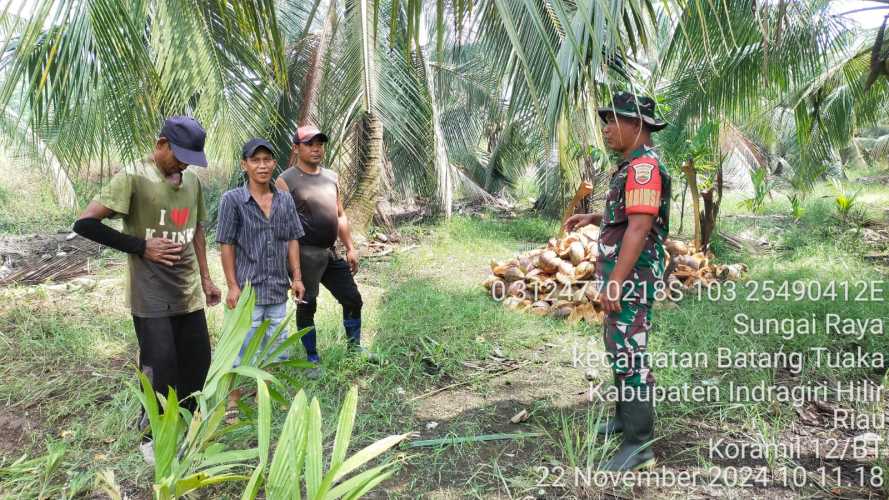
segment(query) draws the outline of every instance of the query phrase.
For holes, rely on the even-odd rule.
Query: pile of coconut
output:
[[[508,309],[531,312],[536,315],[564,318],[573,323],[584,320],[590,323],[601,323],[604,315],[600,302],[595,270],[598,251],[597,242],[600,230],[595,226],[589,225],[561,237],[550,239],[546,246],[519,255],[506,261],[491,260],[492,275],[482,283],[495,300],[501,301]],[[664,244],[667,252],[668,289],[680,291],[699,286],[709,286],[717,281],[738,279],[748,269],[743,264],[717,265],[712,263],[713,255],[700,252],[691,252],[687,244],[677,240],[669,240]]]
[[[729,280],[736,280],[749,270],[745,264],[732,264],[722,265],[713,263],[714,255],[710,252],[692,252],[688,244],[678,240],[668,240],[664,243],[667,254],[667,269],[669,273],[666,279],[667,283],[679,282],[681,288],[672,285],[671,289],[687,289],[700,286],[708,287],[714,283]]]

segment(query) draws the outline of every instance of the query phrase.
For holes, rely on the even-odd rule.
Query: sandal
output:
[[[225,423],[232,426],[238,422],[240,412],[238,405],[241,396],[240,389],[234,389],[229,396],[225,413]]]

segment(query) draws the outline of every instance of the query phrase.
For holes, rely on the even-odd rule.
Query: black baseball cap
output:
[[[275,153],[273,148],[271,144],[264,139],[260,138],[252,138],[246,143],[244,145],[242,149],[242,159],[246,159],[254,155],[257,149],[262,148],[267,149],[275,158]]]
[[[186,164],[207,167],[207,160],[203,151],[206,137],[206,132],[198,121],[188,116],[174,116],[165,120],[159,135],[168,140],[174,155],[178,160]]]

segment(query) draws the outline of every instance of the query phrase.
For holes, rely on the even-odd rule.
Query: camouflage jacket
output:
[[[646,237],[645,244],[629,279],[637,284],[646,283],[646,296],[653,297],[655,282],[663,279],[665,263],[664,243],[668,235],[671,186],[671,178],[654,150],[645,146],[633,152],[631,158],[620,163],[612,176],[607,194],[598,245],[599,279],[606,282],[617,261],[625,231],[628,226],[628,214],[648,214],[656,216],[651,230]]]

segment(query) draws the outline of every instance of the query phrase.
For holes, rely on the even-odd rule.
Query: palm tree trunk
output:
[[[367,112],[359,123],[356,138],[359,142],[355,160],[356,164],[354,170],[356,177],[354,192],[349,197],[346,208],[351,227],[355,232],[366,233],[370,226],[376,209],[376,204],[380,189],[380,183],[382,172],[382,158],[383,126],[378,116],[372,112]]]
[[[58,160],[47,150],[46,152],[48,161],[47,168],[51,177],[54,192],[58,205],[63,208],[73,210],[77,208],[77,203],[75,191],[73,184],[67,172]]]
[[[324,76],[324,62],[337,13],[337,0],[331,0],[322,30],[318,36],[318,43],[313,54],[310,67],[307,72],[302,97],[302,103],[298,117],[298,125],[301,126],[313,121],[317,109],[318,91]]]
[[[693,159],[689,158],[681,167],[686,177],[692,199],[694,230],[694,236],[693,245],[695,252],[700,251],[702,243],[701,213],[700,202],[700,193],[697,185],[696,172]]]
[[[49,178],[57,204],[61,208],[73,211],[77,209],[77,198],[75,188],[67,169],[58,159],[50,148],[40,139],[34,137],[32,145],[36,158],[42,159],[42,168]]]
[[[439,197],[440,207],[446,218],[450,218],[453,210],[454,178],[447,154],[444,136],[441,126],[434,81],[434,77],[428,57],[423,52],[419,53],[422,58],[432,114],[431,121],[432,122],[434,151],[433,161],[438,181],[437,186]]]
[[[382,174],[383,126],[376,111],[377,87],[377,74],[375,61],[376,53],[376,36],[371,18],[373,7],[369,0],[358,0],[359,24],[358,28],[361,39],[363,66],[363,92],[365,113],[358,125],[355,135],[357,142],[354,173],[356,177],[354,190],[349,197],[346,207],[351,226],[355,231],[366,234],[372,222],[380,189],[380,182]]]

